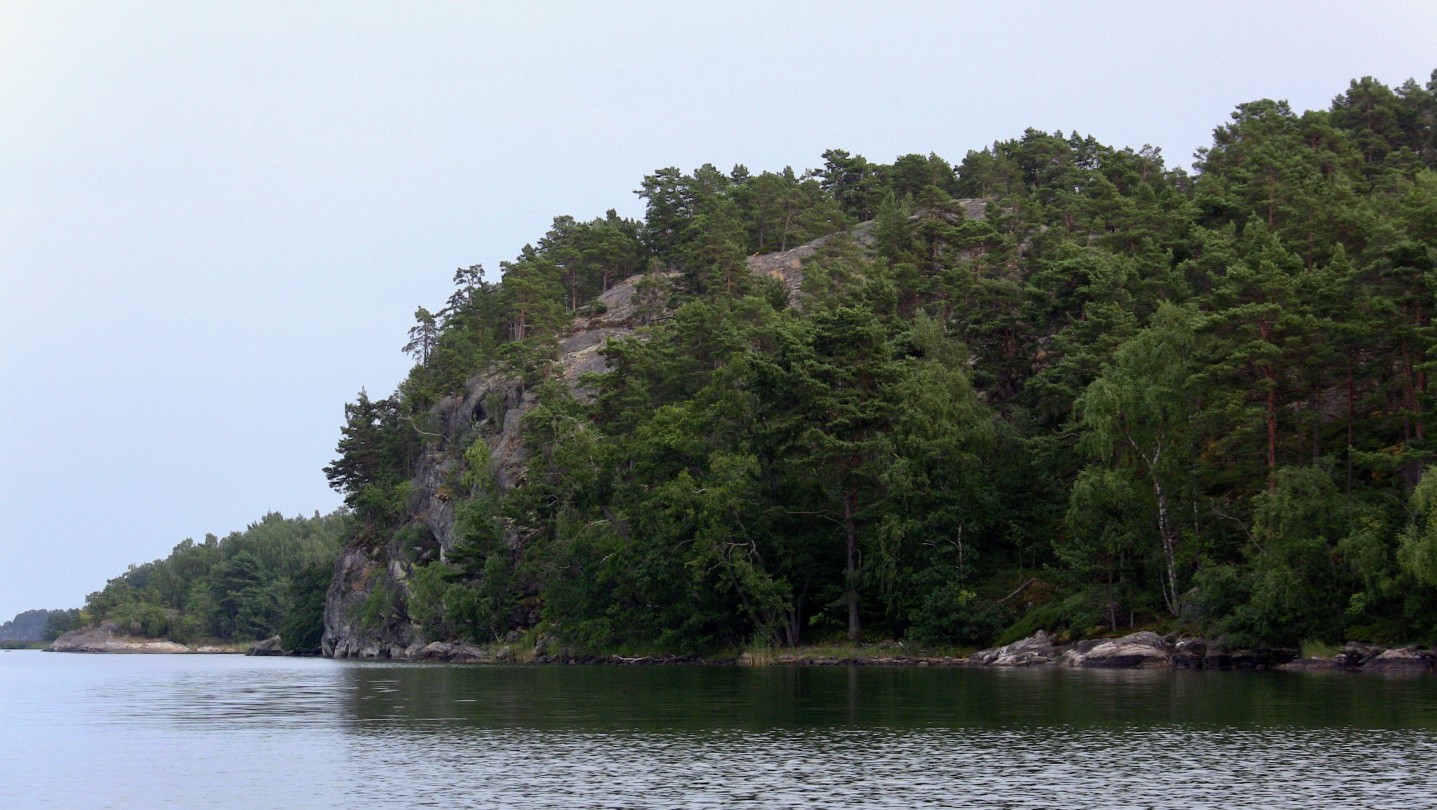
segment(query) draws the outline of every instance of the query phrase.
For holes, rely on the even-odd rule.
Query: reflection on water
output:
[[[8,774],[0,784],[0,807],[724,807],[736,805],[763,807],[1311,807],[1345,797],[1365,807],[1417,807],[1428,801],[1437,782],[1437,678],[1176,672],[969,671],[948,669],[511,667],[375,664],[229,657],[87,656],[14,653],[0,655],[0,755]]]
[[[360,721],[446,721],[480,726],[561,729],[645,730],[819,728],[842,725],[889,728],[1134,725],[1437,728],[1437,685],[1428,678],[1376,678],[1346,674],[1244,673],[1135,670],[862,668],[616,667],[494,667],[389,665],[354,666],[345,671],[352,717]]]

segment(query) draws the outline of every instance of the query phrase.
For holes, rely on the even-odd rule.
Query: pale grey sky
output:
[[[1437,69],[1437,4],[1429,2],[979,3],[727,3],[678,12],[666,3],[534,4],[0,2],[0,622],[24,608],[74,606],[128,565],[162,556],[181,539],[238,530],[267,511],[324,512],[339,504],[320,471],[331,458],[345,403],[362,387],[387,395],[408,367],[400,349],[416,305],[440,306],[455,267],[481,262],[491,270],[544,232],[553,215],[642,214],[632,190],[659,166],[813,167],[831,146],[886,162],[905,152],[935,152],[951,160],[1030,127],[1087,133],[1114,145],[1155,144],[1182,167],[1240,101],[1286,98],[1298,109],[1323,107],[1354,78],[1367,74],[1394,85]]]

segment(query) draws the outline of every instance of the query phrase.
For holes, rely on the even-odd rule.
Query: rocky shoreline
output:
[[[1016,668],[1271,670],[1302,672],[1317,671],[1437,673],[1437,650],[1422,646],[1383,647],[1353,642],[1327,657],[1302,658],[1298,650],[1287,648],[1234,649],[1204,639],[1143,631],[1117,638],[1093,639],[1064,643],[1043,632],[1004,646],[979,651],[967,657],[894,654],[838,655],[804,651],[763,653],[746,652],[732,656],[672,655],[625,656],[591,654],[554,645],[542,636],[532,649],[513,644],[481,645],[464,642],[431,642],[385,648],[375,645],[338,658],[445,663],[607,665],[850,666]],[[113,624],[65,634],[46,649],[53,652],[182,654],[239,653],[254,656],[296,656],[301,654],[284,650],[278,635],[247,647],[187,646],[168,640],[127,637],[117,633]]]
[[[201,645],[189,646],[166,639],[154,639],[124,635],[115,624],[106,624],[99,627],[68,632],[58,638],[46,648],[45,652],[56,652],[102,654],[238,654],[244,652],[243,648],[232,645]]]
[[[1002,647],[982,651],[966,658],[964,666],[1022,667],[1041,666],[1118,669],[1186,669],[1384,672],[1437,672],[1437,652],[1425,646],[1383,647],[1352,643],[1328,657],[1302,658],[1298,650],[1289,648],[1232,648],[1197,637],[1165,636],[1145,631],[1114,639],[1094,639],[1060,645],[1045,632]]]
[[[555,646],[542,637],[532,651],[510,644],[486,646],[467,643],[434,642],[387,649],[374,645],[341,657],[357,659],[382,659],[417,662],[658,665],[972,667],[1016,668],[1053,667],[1096,669],[1175,669],[1404,672],[1437,672],[1437,650],[1416,646],[1388,648],[1353,643],[1326,658],[1301,658],[1297,649],[1279,648],[1235,649],[1197,637],[1167,636],[1145,631],[1121,637],[1060,643],[1044,632],[1005,646],[984,650],[966,657],[895,654],[837,655],[801,651],[764,653],[745,652],[735,656],[667,655],[638,656],[594,655]]]

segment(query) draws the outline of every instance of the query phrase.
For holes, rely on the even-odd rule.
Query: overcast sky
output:
[[[1358,75],[1394,85],[1437,69],[1436,2],[1097,4],[1057,3],[736,3],[680,13],[669,3],[550,4],[535,12],[517,4],[72,3],[0,1],[0,621],[23,609],[73,607],[128,565],[164,556],[181,539],[238,530],[267,512],[325,512],[340,504],[320,471],[332,457],[344,406],[361,388],[387,395],[408,367],[400,351],[416,305],[441,306],[455,268],[481,262],[490,270],[544,233],[553,216],[642,215],[633,188],[659,166],[813,167],[831,146],[886,162],[901,154],[935,152],[952,160],[1030,127],[1080,132],[1119,146],[1153,144],[1183,167],[1237,103],[1264,97],[1289,100],[1296,109],[1324,107]]]

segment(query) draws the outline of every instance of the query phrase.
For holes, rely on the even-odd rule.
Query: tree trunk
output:
[[[1170,611],[1174,616],[1178,615],[1178,594],[1175,561],[1175,546],[1172,536],[1165,493],[1155,470],[1152,470],[1152,478],[1158,503],[1158,515],[1159,529],[1164,551],[1168,582],[1164,590],[1165,600]]]
[[[1115,633],[1117,629],[1116,606],[1114,601],[1112,571],[1111,565],[1109,565],[1107,573],[1107,616],[1110,630]]]
[[[857,537],[854,519],[856,496],[856,490],[849,489],[843,493],[844,525],[846,536],[846,589],[845,598],[848,608],[848,638],[850,642],[858,642],[860,630],[857,583],[858,569],[857,550]]]
[[[1129,434],[1127,440],[1129,444],[1138,454],[1146,466],[1153,484],[1158,508],[1158,526],[1166,565],[1167,581],[1162,588],[1165,601],[1169,610],[1175,617],[1178,613],[1178,589],[1176,577],[1175,546],[1166,496],[1158,471],[1158,466],[1163,448],[1159,445],[1154,451],[1151,459],[1139,447]]]
[[[788,646],[795,647],[800,643],[802,630],[802,608],[804,599],[809,586],[809,580],[805,578],[803,587],[795,597],[790,608],[785,612],[784,621],[784,629]]]

